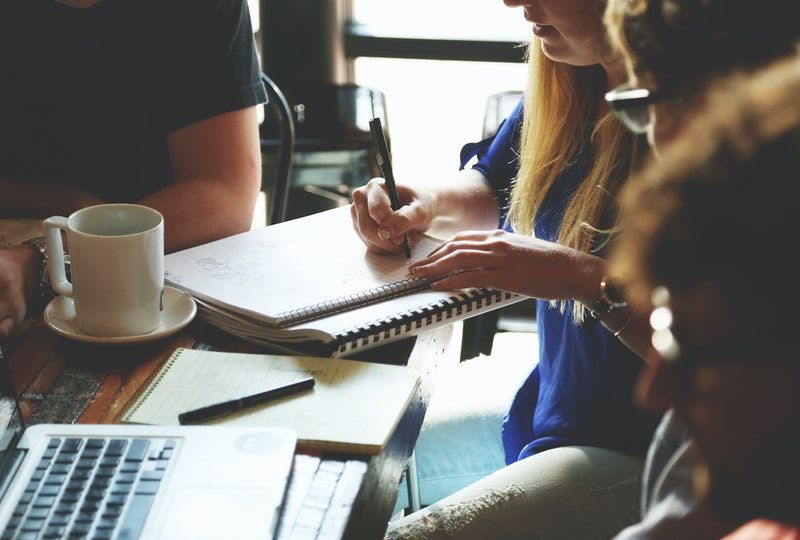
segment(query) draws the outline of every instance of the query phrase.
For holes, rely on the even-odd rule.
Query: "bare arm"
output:
[[[410,270],[414,275],[435,280],[432,286],[434,290],[450,290],[474,287],[495,288],[546,300],[574,300],[591,309],[601,294],[600,283],[609,270],[607,261],[597,256],[566,247],[560,244],[502,230],[459,232],[426,259],[411,265]],[[602,324],[613,333],[645,361],[650,347],[646,313],[632,313],[630,308],[611,310],[601,318]]]
[[[172,251],[248,230],[251,225],[255,201],[260,187],[261,168],[256,111],[254,107],[216,116],[180,129],[168,135],[167,141],[173,169],[174,182],[137,202],[158,209],[165,216],[165,250]],[[81,208],[105,202],[80,188],[43,182],[6,179],[0,179],[0,216],[44,217],[54,215],[68,215]],[[25,315],[27,304],[36,297],[40,260],[37,254],[29,245],[0,250],[0,339],[9,335]]]
[[[483,230],[496,229],[499,223],[500,209],[494,194],[488,183],[480,172],[470,169],[466,169],[459,172],[455,179],[442,186],[435,186],[430,189],[437,202],[437,211],[432,220],[429,231],[437,236],[448,236],[462,230]]]
[[[617,337],[643,360],[649,363],[648,354],[651,348],[650,339],[649,313],[638,312],[629,307],[622,309],[614,309],[604,315],[600,320],[605,327],[613,333],[617,333]],[[571,296],[576,300],[591,308],[600,296],[600,283],[604,277],[610,273],[607,261],[598,257],[587,254],[581,254],[576,270],[576,279]]]
[[[176,130],[168,135],[167,140],[174,178],[171,184],[140,200],[139,203],[159,210],[165,217],[165,251],[170,252],[245,231],[251,227],[255,202],[261,184],[261,164],[256,109],[252,107],[219,115]]]
[[[64,184],[43,181],[0,177],[0,191],[3,195],[0,199],[0,217],[7,218],[26,218],[39,217],[44,218],[56,215],[66,216],[81,208],[104,202],[103,200],[89,192],[77,187]]]
[[[219,115],[176,130],[167,136],[167,141],[174,181],[169,185],[137,202],[158,209],[165,216],[165,248],[168,252],[249,230],[261,179],[261,163],[257,119],[255,106]],[[67,216],[78,209],[106,202],[79,187],[45,181],[0,178],[0,217],[46,217],[54,215]]]

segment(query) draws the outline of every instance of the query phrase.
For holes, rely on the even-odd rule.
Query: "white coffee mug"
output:
[[[132,204],[103,204],[78,210],[67,218],[58,216],[45,219],[44,225],[50,277],[53,290],[74,300],[77,326],[87,334],[104,337],[131,336],[145,334],[155,329],[160,324],[164,295],[164,217],[153,208]],[[66,278],[61,230],[66,232],[69,247],[71,282]]]

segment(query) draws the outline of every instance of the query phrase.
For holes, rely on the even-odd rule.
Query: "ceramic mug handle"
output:
[[[73,286],[67,279],[65,269],[64,254],[61,231],[67,231],[68,223],[67,218],[57,216],[46,219],[43,224],[45,235],[46,250],[48,258],[48,268],[50,277],[51,285],[54,291],[62,295],[73,298]]]

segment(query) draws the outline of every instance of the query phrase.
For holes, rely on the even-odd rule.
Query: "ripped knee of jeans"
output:
[[[436,534],[455,537],[463,530],[487,513],[493,512],[510,503],[524,498],[524,491],[517,484],[511,484],[502,488],[488,490],[481,495],[469,500],[440,506],[434,505],[427,509],[420,511],[420,517],[393,529],[387,532],[386,540],[421,540]]]

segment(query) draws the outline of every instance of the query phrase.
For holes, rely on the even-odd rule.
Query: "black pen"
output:
[[[393,175],[392,167],[385,136],[380,119],[376,117],[369,122],[370,128],[377,151],[377,160],[386,184],[390,199],[392,211],[396,211],[402,208]],[[403,250],[407,259],[411,258],[410,244],[407,233],[403,233]]]
[[[189,424],[203,421],[220,416],[230,414],[251,406],[263,403],[308,389],[312,389],[315,383],[314,378],[310,377],[305,379],[248,396],[215,404],[185,412],[178,415],[178,420],[181,425]]]

